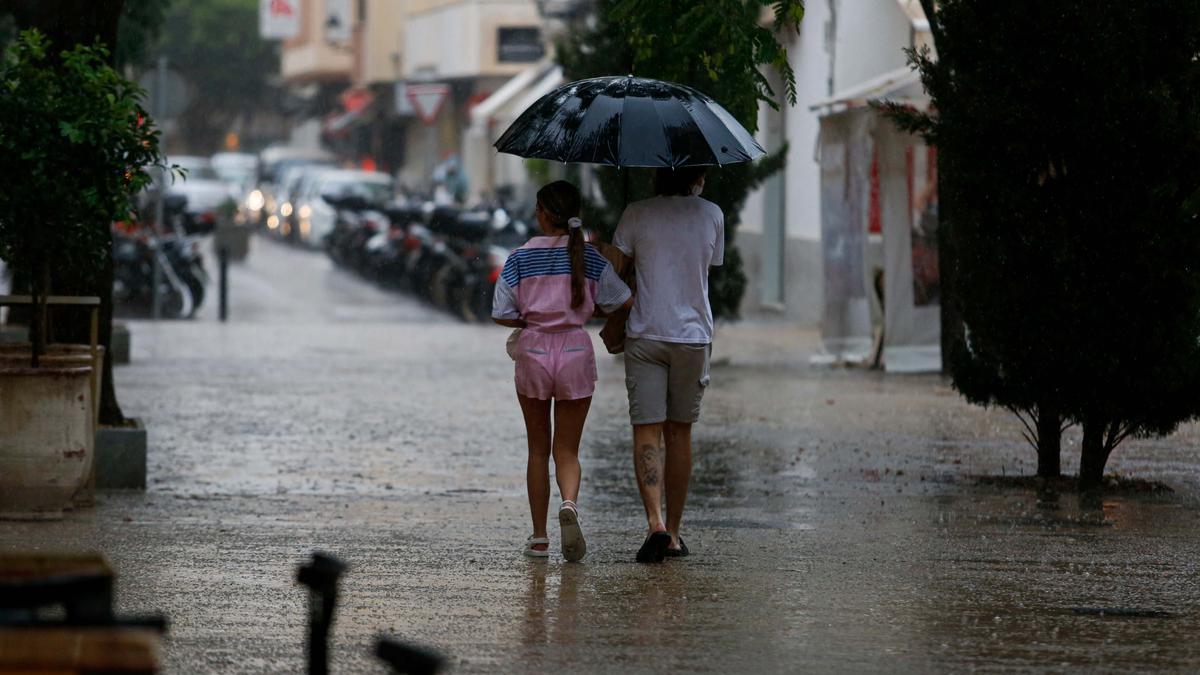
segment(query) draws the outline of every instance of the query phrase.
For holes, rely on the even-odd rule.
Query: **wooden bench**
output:
[[[135,625],[122,626],[112,612],[114,572],[104,556],[92,553],[74,554],[0,553],[0,620],[0,638],[0,674],[31,673],[42,675],[53,673],[155,673],[159,671],[158,642],[160,629]],[[58,606],[64,610],[64,621],[46,622],[39,617],[37,610]]]
[[[157,631],[141,628],[100,628],[58,627],[30,628],[0,628],[0,674],[24,673],[41,675],[56,674],[83,674],[95,673],[150,674],[159,672],[158,637]]]

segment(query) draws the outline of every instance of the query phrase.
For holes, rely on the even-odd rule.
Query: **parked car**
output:
[[[178,165],[185,171],[184,175],[169,181],[166,187],[167,196],[183,196],[186,200],[186,206],[183,214],[182,221],[185,232],[189,234],[209,233],[215,228],[219,211],[224,208],[235,209],[238,196],[236,188],[221,179],[207,158],[194,156],[174,156],[167,159],[167,165]]]
[[[355,197],[360,198],[368,205],[381,208],[395,200],[395,181],[385,173],[367,171],[342,169],[314,171],[303,178],[296,197],[294,211],[300,242],[313,247],[323,247],[328,236],[333,233],[337,218],[337,209],[326,197],[339,200]]]
[[[245,204],[249,221],[277,232],[280,228],[279,208],[282,202],[279,194],[283,187],[286,174],[300,167],[316,165],[331,167],[334,160],[333,155],[321,149],[286,146],[272,146],[259,153],[257,184],[246,197]],[[268,222],[273,214],[275,217],[273,226]]]
[[[255,154],[232,152],[221,152],[213,155],[210,160],[211,165],[220,179],[234,186],[240,197],[245,197],[258,183],[258,158]]]
[[[306,163],[297,163],[289,166],[282,174],[271,203],[271,211],[266,223],[269,230],[281,237],[291,240],[297,240],[299,236],[297,227],[298,221],[296,202],[307,178],[315,173],[330,169],[325,165]]]

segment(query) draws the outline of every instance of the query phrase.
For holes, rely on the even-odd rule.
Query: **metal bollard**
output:
[[[337,601],[339,577],[346,570],[346,565],[333,556],[315,551],[310,562],[300,567],[297,574],[297,581],[309,588],[310,601],[308,648],[308,672],[312,675],[328,675],[328,640]]]
[[[220,246],[217,253],[219,264],[219,320],[224,323],[227,318],[228,296],[228,270],[229,254],[227,246]]]

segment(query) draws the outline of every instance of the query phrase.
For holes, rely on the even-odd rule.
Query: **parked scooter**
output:
[[[416,243],[413,248],[406,263],[408,283],[413,293],[425,299],[433,299],[433,277],[443,265],[447,249],[445,232],[451,223],[458,218],[459,209],[455,207],[423,204],[424,224],[418,223],[411,225],[409,231]]]
[[[191,318],[198,307],[194,287],[199,284],[202,299],[203,286],[188,272],[181,273],[173,259],[179,257],[168,252],[177,245],[168,245],[165,236],[158,245],[147,237],[114,232],[114,277],[113,296],[114,306],[148,313],[153,311],[155,264],[162,268],[159,289],[161,314],[165,318]]]
[[[420,205],[395,206],[385,209],[389,222],[388,230],[375,234],[366,244],[366,259],[364,275],[387,287],[400,288],[406,285],[407,277],[407,266],[410,255],[422,245],[421,241],[412,231],[413,226],[423,226],[424,213]]]
[[[334,229],[327,237],[324,243],[327,253],[337,263],[363,273],[366,271],[367,251],[367,243],[378,234],[386,232],[390,224],[388,218],[378,205],[372,203],[360,196],[345,196],[325,195],[323,199],[337,210]]]
[[[432,278],[430,298],[435,305],[461,315],[459,311],[467,291],[467,282],[483,255],[485,241],[491,228],[491,214],[486,211],[467,211],[458,213],[456,217],[443,223],[438,230],[445,244],[439,259],[437,269]]]
[[[490,318],[495,287],[509,254],[527,241],[531,233],[529,226],[524,220],[512,218],[506,208],[498,208],[493,211],[490,231],[481,246],[480,253],[470,261],[469,270],[463,281],[463,291],[456,307],[463,318],[468,321],[486,321]]]
[[[113,229],[114,280],[113,297],[115,305],[140,312],[153,312],[155,265],[161,268],[159,292],[162,316],[169,318],[191,318],[203,302],[208,277],[204,268],[200,245],[200,237],[164,233],[155,240],[146,229],[125,226]],[[184,197],[169,195],[163,209],[166,222],[175,228],[186,205]]]

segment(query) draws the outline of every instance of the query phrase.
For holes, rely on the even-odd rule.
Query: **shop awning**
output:
[[[811,104],[808,108],[823,116],[853,108],[866,106],[870,101],[879,100],[909,104],[921,108],[928,106],[928,98],[923,89],[919,74],[906,66],[837,93],[833,97]]]
[[[471,109],[470,116],[472,125],[485,125],[495,114],[543,75],[546,71],[553,69],[552,65],[542,63],[528,68],[510,79],[503,85],[489,96]]]
[[[513,119],[520,116],[523,112],[537,101],[565,82],[562,67],[555,67],[546,73],[510,104],[506,112],[510,112]]]
[[[362,88],[353,88],[345,91],[338,98],[342,109],[325,118],[323,125],[323,132],[327,135],[335,136],[343,133],[365,116],[375,99],[375,95],[369,90]]]

